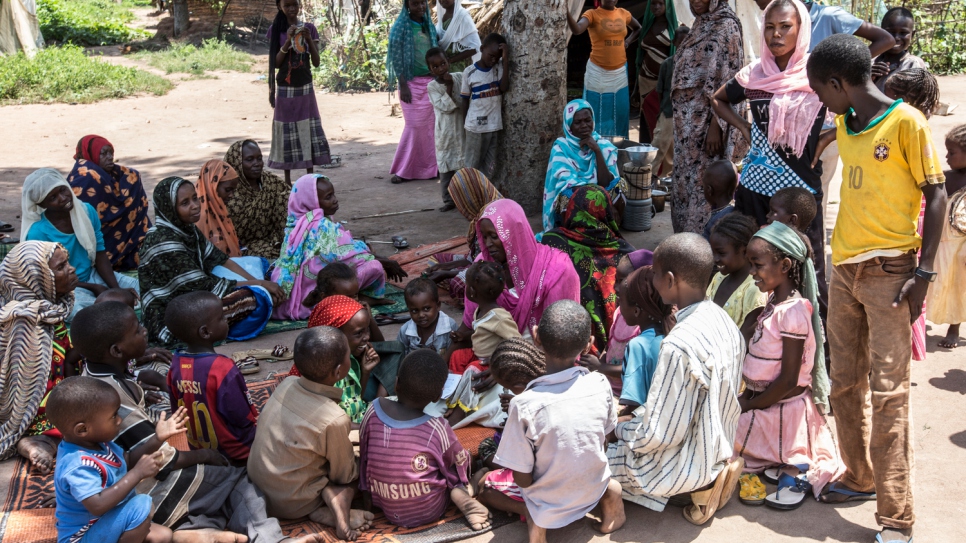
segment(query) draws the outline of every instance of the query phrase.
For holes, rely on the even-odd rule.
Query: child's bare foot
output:
[[[621,528],[625,522],[626,518],[621,493],[621,486],[616,480],[611,479],[608,484],[607,489],[600,501],[602,521],[595,526],[599,531],[605,534],[611,533]]]
[[[546,536],[546,529],[539,527],[534,523],[529,512],[526,516],[528,532],[529,543],[547,543]]]
[[[939,341],[938,346],[947,349],[952,349],[957,348],[960,337],[960,324],[951,324],[948,328],[946,336],[941,340]]]
[[[56,441],[50,437],[42,435],[22,437],[16,444],[17,453],[28,461],[35,471],[42,475],[50,473],[53,468],[57,445]]]
[[[374,518],[374,514],[368,511],[356,509],[349,510],[349,528],[357,530],[365,530],[369,528]],[[333,511],[327,507],[321,507],[309,514],[309,519],[314,522],[328,526],[335,527],[336,520]]]
[[[491,515],[487,507],[469,495],[465,488],[458,488],[452,490],[450,496],[452,500],[462,513],[474,531],[482,530],[489,527],[491,523],[490,520]]]
[[[248,543],[248,537],[244,535],[238,534],[231,532],[208,529],[202,529],[200,530],[185,530],[175,531],[172,539],[172,543]]]
[[[364,511],[361,519],[365,522],[358,528],[352,528],[352,517],[351,504],[355,491],[354,487],[329,484],[322,492],[321,496],[333,515],[334,524],[328,524],[335,528],[337,537],[342,540],[353,541],[359,537],[359,530],[367,530],[373,514]],[[356,519],[360,520],[357,512]],[[368,519],[365,518],[368,513]]]

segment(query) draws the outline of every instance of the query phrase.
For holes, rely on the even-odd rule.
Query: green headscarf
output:
[[[413,35],[412,22],[408,5],[408,0],[403,0],[403,5],[399,15],[390,30],[386,64],[389,88],[395,89],[398,77],[408,82],[414,78],[413,72],[415,61],[415,40]],[[426,10],[420,24],[422,32],[429,36],[432,47],[438,47],[438,40],[435,28],[432,22],[428,4],[423,0],[426,5]]]
[[[814,402],[828,412],[828,397],[830,388],[825,364],[824,349],[824,333],[821,322],[817,297],[818,289],[816,276],[812,260],[808,255],[808,248],[796,231],[781,222],[774,222],[759,230],[753,237],[761,238],[792,258],[804,264],[802,296],[809,300],[812,306],[812,324],[816,346],[814,356],[814,363],[811,371],[812,381],[812,395]]]
[[[635,70],[639,69],[643,59],[643,51],[641,47],[641,43],[653,25],[656,18],[651,9],[651,0],[646,1],[645,12],[640,22],[642,27],[639,35],[639,39],[637,49],[637,57]],[[675,51],[674,41],[676,30],[679,25],[674,6],[673,0],[665,0],[665,17],[667,21],[667,30],[671,42],[669,55],[673,55]]]

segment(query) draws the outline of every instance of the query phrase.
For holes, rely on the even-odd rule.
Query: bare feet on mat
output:
[[[22,437],[16,444],[17,453],[28,461],[31,465],[33,470],[44,476],[51,472],[53,468],[57,445],[55,440],[50,437],[42,435]]]
[[[491,523],[490,519],[491,515],[487,507],[469,495],[466,489],[462,488],[454,488],[451,492],[450,496],[452,500],[464,515],[468,523],[475,532],[489,527]]]
[[[248,537],[244,535],[238,534],[231,532],[208,529],[200,530],[183,530],[175,531],[172,539],[172,543],[248,543]]]
[[[616,480],[612,479],[608,482],[608,487],[600,501],[602,521],[594,526],[602,533],[609,534],[619,529],[624,525],[626,518],[621,493],[621,486]]]
[[[368,511],[355,509],[350,509],[349,523],[350,529],[363,530],[370,528],[375,515]],[[321,507],[309,514],[309,519],[317,523],[333,527],[335,526],[335,517],[331,509],[327,507]]]
[[[321,508],[315,511],[319,514],[314,518],[310,514],[310,519],[326,524],[335,528],[337,537],[342,540],[353,541],[358,538],[359,532],[369,528],[373,515],[368,512],[351,510],[351,504],[355,491],[353,487],[329,484],[322,492],[322,498],[333,517],[331,523],[323,522]]]
[[[939,341],[938,346],[947,349],[957,348],[960,337],[960,327],[959,323],[954,325],[949,325],[946,336],[941,340]]]

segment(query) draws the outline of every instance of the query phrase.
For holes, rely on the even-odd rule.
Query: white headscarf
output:
[[[445,9],[437,2],[437,20],[436,25],[439,47],[445,51],[449,49],[450,45],[454,45],[457,52],[474,49],[478,52],[473,56],[474,62],[479,60],[480,55],[481,41],[476,26],[470,14],[461,4],[461,0],[455,0],[452,17],[447,29],[443,30],[443,22]]]
[[[70,217],[74,232],[81,246],[85,248],[92,265],[95,261],[96,249],[96,235],[92,223],[82,202],[78,199],[62,174],[53,168],[41,168],[27,176],[24,182],[22,197],[22,217],[21,236],[26,237],[32,225],[41,220],[41,215],[44,210],[39,204],[56,188],[62,186],[70,190],[73,201]]]

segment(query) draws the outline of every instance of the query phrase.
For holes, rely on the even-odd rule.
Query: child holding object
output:
[[[738,398],[742,409],[735,440],[735,455],[743,458],[746,472],[742,477],[743,489],[750,486],[743,480],[758,478],[755,474],[766,468],[780,467],[777,492],[766,497],[741,494],[740,498],[747,503],[763,503],[776,509],[789,510],[798,508],[810,492],[817,498],[826,484],[841,476],[845,468],[827,422],[817,406],[827,406],[828,389],[823,350],[824,339],[817,306],[817,285],[809,247],[804,235],[780,222],[775,222],[757,232],[746,249],[752,276],[762,290],[770,293],[768,304],[758,318],[754,335],[749,344],[742,371],[747,390]]]

